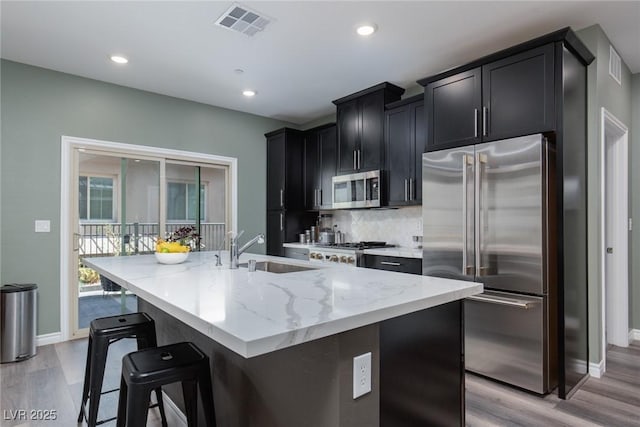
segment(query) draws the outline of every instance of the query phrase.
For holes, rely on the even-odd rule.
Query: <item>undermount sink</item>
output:
[[[287,264],[278,262],[270,261],[261,261],[256,263],[256,270],[258,270],[273,273],[279,273],[277,274],[286,273],[297,272],[318,269],[314,267],[303,266],[291,264]],[[249,264],[245,263],[240,263],[239,267],[247,268]]]

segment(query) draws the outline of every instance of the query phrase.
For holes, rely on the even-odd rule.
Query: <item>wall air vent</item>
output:
[[[253,36],[257,33],[264,30],[265,28],[273,19],[265,15],[238,3],[235,3],[218,18],[215,24],[224,28],[244,34],[248,36]]]
[[[621,85],[621,58],[612,46],[610,46],[609,74],[617,83]]]

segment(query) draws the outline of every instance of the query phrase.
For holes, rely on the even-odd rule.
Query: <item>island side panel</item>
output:
[[[321,427],[379,427],[379,381],[377,361],[378,357],[378,325],[372,325],[247,359],[233,352],[146,301],[138,298],[139,310],[147,313],[155,320],[159,345],[185,341],[192,341],[211,358],[215,406],[218,425],[233,427],[281,427],[298,426]],[[354,356],[371,351],[373,353],[372,392],[356,400],[352,400],[352,361]],[[163,388],[172,400],[184,411],[181,388],[175,384]],[[199,422],[204,423],[203,415],[200,407]]]
[[[464,393],[464,346],[462,301],[456,301],[385,321],[380,324],[380,427],[437,426],[463,426],[465,406]]]

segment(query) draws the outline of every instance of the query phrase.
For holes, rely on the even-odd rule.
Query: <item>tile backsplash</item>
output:
[[[371,209],[327,211],[333,215],[332,223],[338,225],[338,229],[346,234],[346,241],[352,242],[365,241],[382,241],[402,247],[413,247],[412,236],[417,235],[422,236],[422,210],[420,205],[395,209]]]

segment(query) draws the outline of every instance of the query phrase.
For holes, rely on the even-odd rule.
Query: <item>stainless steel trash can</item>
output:
[[[0,287],[0,363],[13,362],[28,359],[36,354],[36,320],[37,284],[8,284]]]

